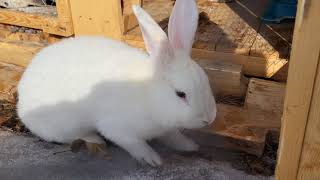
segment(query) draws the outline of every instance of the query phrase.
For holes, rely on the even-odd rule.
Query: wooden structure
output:
[[[70,9],[70,5],[69,0],[57,0],[57,6],[56,10],[57,12],[57,16],[55,13],[51,14],[33,14],[25,12],[21,12],[7,9],[0,9],[0,22],[7,24],[20,26],[42,30],[47,33],[59,35],[67,37],[72,35],[74,33],[73,30],[71,14]]]
[[[221,3],[210,3],[206,0],[198,0],[199,8],[201,12],[199,28],[194,47],[194,56],[198,58],[212,59],[216,60],[227,61],[244,66],[244,74],[253,76],[271,78],[281,81],[286,81],[287,65],[291,40],[292,23],[283,26],[271,25],[266,25],[260,22],[256,17],[258,13],[255,6],[251,8],[253,12],[247,10],[246,6],[250,0],[242,0],[238,2],[225,4]],[[41,32],[46,38],[40,37],[41,43],[26,44],[25,39],[22,43],[2,44],[8,53],[0,56],[4,61],[19,65],[25,66],[33,55],[35,53],[44,46],[55,40],[55,35],[69,36],[93,34],[106,36],[125,41],[130,44],[137,47],[144,47],[139,27],[131,9],[132,4],[143,4],[144,8],[157,20],[164,29],[166,29],[167,23],[173,4],[171,0],[152,1],[148,0],[110,0],[106,1],[100,0],[95,0],[94,2],[82,0],[57,0],[57,15],[49,15],[33,14],[22,12],[17,12],[5,9],[0,9],[0,23],[22,26],[44,30]],[[0,30],[0,34],[10,34],[11,38],[1,40],[17,42],[16,39],[11,39],[13,32],[4,32]],[[66,29],[65,33],[55,31],[56,27],[61,30]],[[53,26],[52,24],[65,24],[65,26]],[[21,51],[18,53],[14,53],[9,50],[14,48],[14,52]]]
[[[286,72],[277,77],[277,73],[287,64],[288,49],[290,44],[286,44],[283,39],[267,38],[274,35],[255,17],[254,13],[250,13],[241,6],[246,5],[246,1],[230,3],[209,3],[205,0],[199,0],[198,4],[200,11],[200,20],[192,55],[208,73],[211,83],[215,88],[215,92],[218,102],[219,114],[215,125],[200,132],[209,135],[217,135],[225,139],[223,147],[233,147],[259,156],[263,151],[267,132],[274,129],[280,130],[280,119],[282,111],[282,104],[285,85],[281,83],[248,78],[243,75],[267,78],[272,78],[282,81],[286,81]],[[38,24],[44,25],[47,29],[42,26],[25,26],[42,30],[35,33],[28,33],[12,31],[10,26],[4,25],[0,30],[0,48],[4,53],[0,54],[0,61],[22,66],[26,66],[35,53],[44,47],[67,36],[90,35],[100,35],[124,41],[133,46],[144,48],[142,37],[136,20],[132,13],[131,4],[141,4],[161,26],[166,31],[169,17],[174,3],[170,0],[153,1],[147,0],[112,0],[108,1],[98,0],[91,2],[83,0],[57,0],[57,16],[50,15],[49,17],[59,21],[61,12],[70,15],[62,22],[69,22],[70,34],[59,34],[54,31],[54,26],[46,26],[47,17],[42,14],[29,14],[7,10],[2,10],[5,12],[16,13],[18,21],[13,21],[6,18],[0,19],[0,23],[24,26],[30,19],[24,17],[40,18],[42,22]],[[278,47],[272,44],[283,44]],[[290,34],[286,37],[290,42]],[[281,56],[282,51],[287,55]]]
[[[212,138],[212,134],[223,139],[222,146],[236,148],[253,154],[260,155],[264,147],[266,134],[272,130],[278,131],[282,127],[278,166],[276,175],[277,179],[320,179],[318,171],[319,167],[319,125],[320,117],[318,108],[320,103],[319,92],[319,69],[320,40],[317,33],[320,29],[320,25],[315,19],[320,16],[320,2],[316,0],[299,0],[298,14],[290,61],[289,76],[286,93],[285,91],[290,53],[292,40],[293,24],[268,25],[261,22],[257,17],[264,4],[259,1],[249,0],[237,0],[232,3],[213,3],[207,0],[198,0],[198,5],[201,12],[199,26],[192,54],[197,61],[206,71],[213,86],[218,103],[218,116],[214,126],[204,129],[197,133],[198,136]],[[79,0],[57,0],[56,14],[49,15],[39,14],[33,14],[5,9],[0,9],[0,61],[21,66],[27,66],[31,59],[41,48],[66,37],[82,35],[100,35],[124,41],[135,47],[144,48],[140,30],[130,8],[132,4],[141,4],[151,14],[166,32],[168,20],[172,7],[172,0],[97,0],[93,1]],[[10,25],[27,27],[41,30],[34,33],[14,31]],[[3,92],[10,93],[14,85],[9,82],[11,88],[4,88]],[[283,109],[284,98],[286,103]]]
[[[292,179],[307,180],[320,179],[320,103],[320,38],[319,34],[320,28],[320,24],[318,19],[320,16],[320,1],[316,0],[306,0],[304,1],[299,1],[297,20],[294,33],[293,48],[291,56],[285,103],[282,123],[280,145],[277,170],[276,175],[277,179],[281,180]]]

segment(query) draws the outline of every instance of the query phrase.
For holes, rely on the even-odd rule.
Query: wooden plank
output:
[[[56,3],[56,7],[58,15],[59,23],[64,25],[65,31],[68,36],[69,35],[73,35],[74,33],[71,14],[70,4],[69,0],[57,0]]]
[[[313,93],[312,98],[306,129],[300,161],[299,167],[298,178],[302,180],[308,179],[313,180],[320,179],[320,122],[320,109],[319,111],[320,103],[320,66],[318,63],[318,69]],[[320,53],[318,62],[320,62]]]
[[[218,113],[216,119],[213,124],[206,128],[199,130],[194,133],[189,133],[193,138],[196,142],[205,147],[211,146],[243,151],[252,154],[259,156],[263,153],[265,142],[265,137],[268,130],[258,127],[253,127],[248,124],[248,117],[247,110],[240,107],[222,104],[217,104]],[[215,143],[217,142],[212,140],[217,139],[221,143]],[[211,143],[214,142],[214,144]]]
[[[10,103],[15,103],[15,99],[14,95],[16,91],[16,87],[24,70],[20,67],[12,65],[1,63],[0,64],[0,100],[5,101],[12,102]]]
[[[124,33],[125,33],[134,28],[138,26],[138,22],[134,14],[130,14],[128,15],[124,15],[123,22],[124,20],[123,26],[124,24]]]
[[[276,179],[282,180],[283,179],[296,179],[299,167],[300,158],[307,120],[309,115],[310,107],[317,69],[319,63],[320,45],[320,35],[319,37],[320,25],[318,19],[320,16],[320,1],[316,0],[310,0],[306,1],[302,1],[298,4],[298,8],[294,34],[292,52],[290,61],[285,102],[284,107],[284,114],[283,112],[278,159],[276,173]]]
[[[288,75],[289,63],[287,63],[277,71],[271,78],[276,81],[281,82],[286,82],[287,80]]]
[[[223,62],[213,62],[210,60],[196,60],[199,64],[205,71],[207,74],[215,97],[228,96],[245,97],[245,95],[247,91],[248,79],[243,76],[242,71],[242,65],[235,64]]]
[[[276,73],[286,64],[287,64],[287,61],[283,59],[266,59],[258,57],[247,56],[235,54],[219,52],[202,50],[198,49],[193,49],[192,55],[194,58],[205,59],[209,59],[213,61],[222,61],[243,65],[243,68],[244,74],[254,76],[261,77],[270,78]]]
[[[250,109],[255,108],[259,108],[265,110],[271,111],[277,113],[278,113],[280,117],[282,115],[284,99],[285,95],[285,84],[272,81],[259,79],[255,78],[251,78],[249,84],[247,93],[245,103],[246,108]],[[280,123],[279,126],[280,128]]]
[[[76,36],[81,35],[100,35],[116,39],[121,40],[124,31],[123,28],[123,20],[121,6],[121,0],[107,0],[109,1],[101,0],[97,0],[93,3],[89,1],[83,0],[70,0],[71,10],[73,21],[74,31]]]
[[[200,14],[199,15],[199,19],[198,28],[195,37],[195,41],[193,47],[195,48],[213,51],[216,49],[216,45],[220,38],[223,34],[223,30],[219,27],[221,23],[223,23],[221,20],[221,14],[223,9],[219,8],[221,4],[217,3],[213,3],[208,1],[198,1],[198,6]]]
[[[45,47],[45,45],[40,43],[16,42],[1,42],[0,40],[0,47],[1,51],[0,56],[0,60],[1,62],[13,64],[25,67],[27,66],[32,58],[38,51],[44,47]]]
[[[217,104],[218,112],[216,119],[213,124],[206,128],[202,129],[193,135],[198,142],[204,146],[211,146],[220,147],[242,151],[259,156],[262,155],[265,143],[265,140],[267,132],[279,128],[279,123],[270,122],[271,119],[276,119],[280,123],[280,116],[274,116],[274,114],[257,108],[252,109],[248,109],[241,107],[223,104]],[[213,138],[219,138],[221,142],[218,144],[211,144]]]
[[[3,28],[0,27],[0,40],[3,41],[20,41],[43,42],[44,40],[44,38],[43,33],[30,33],[12,32],[11,30]]]
[[[259,77],[269,78],[273,79],[277,72],[283,68],[288,62],[287,60],[283,59],[267,59],[259,57],[247,56],[236,54],[220,52],[206,50],[193,48],[192,51],[192,57],[195,59],[207,59],[213,62],[224,62],[237,64],[243,66],[243,71],[245,75],[249,75]],[[125,42],[134,47],[145,49],[144,42],[139,40],[134,39],[138,36],[131,36],[134,40],[126,39]]]
[[[125,33],[137,26],[138,26],[138,22],[135,16],[132,11],[132,5],[134,4],[142,6],[142,0],[123,0],[124,5],[123,10],[123,18],[124,24],[123,22],[124,27],[124,31]]]
[[[168,19],[171,13],[173,6],[173,1],[169,0],[153,1],[155,0],[144,0],[143,4],[143,8],[150,14],[155,21],[161,24],[162,21],[164,21],[168,22]]]
[[[257,31],[259,27],[260,23],[259,19],[258,19],[247,11],[237,3],[221,3],[218,9],[221,9],[222,17],[223,17],[220,21],[224,23],[218,25],[224,32],[217,43],[216,47],[216,51],[233,53],[245,55],[249,55],[250,50],[255,40],[257,35]]]
[[[44,32],[65,36],[69,36],[70,34],[65,27],[65,24],[60,24],[60,22],[58,18],[51,16],[45,16],[41,15],[22,12],[20,12],[4,9],[0,9],[0,23],[8,24],[32,28],[39,29],[43,30]]]
[[[170,0],[164,0],[160,1],[144,1],[143,3],[143,7],[152,17],[164,30],[167,28],[169,17],[173,7],[172,4],[174,3]],[[135,26],[137,27],[131,29],[127,32],[125,33],[124,38],[126,42],[127,40],[129,44],[135,44],[139,47],[140,47],[144,46],[143,42],[139,43],[134,41],[144,41],[139,26]],[[126,19],[125,22],[126,24]]]

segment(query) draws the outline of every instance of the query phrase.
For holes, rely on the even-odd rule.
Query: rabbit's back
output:
[[[67,101],[76,101],[88,96],[97,84],[107,82],[115,82],[138,81],[150,78],[151,74],[150,61],[147,55],[142,51],[132,48],[121,42],[111,40],[99,37],[82,37],[78,38],[68,39],[48,47],[44,49],[36,55],[26,70],[18,86],[19,100],[18,105],[20,112],[28,111],[36,108],[40,106],[55,104]]]

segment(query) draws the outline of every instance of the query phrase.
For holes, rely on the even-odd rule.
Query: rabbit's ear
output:
[[[145,44],[147,50],[150,56],[156,59],[162,60],[166,59],[167,61],[168,57],[169,57],[173,55],[172,49],[170,46],[170,44],[166,34],[161,28],[152,18],[152,17],[139,6],[137,5],[133,5],[133,11],[138,20]]]
[[[189,54],[191,53],[191,50],[194,39],[195,34],[198,24],[198,17],[199,17],[197,5],[195,1],[196,0],[176,0],[172,13],[169,20],[168,30],[169,38],[170,43],[174,50],[182,50]]]

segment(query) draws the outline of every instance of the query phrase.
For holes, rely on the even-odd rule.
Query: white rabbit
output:
[[[198,149],[198,145],[178,131],[184,129],[200,128],[209,124],[216,118],[216,105],[205,73],[190,57],[193,41],[197,27],[198,11],[194,0],[177,0],[169,24],[169,38],[153,19],[142,9],[138,6],[132,7],[141,27],[148,54],[124,43],[100,37],[80,37],[67,39],[45,48],[36,55],[24,73],[18,86],[18,114],[25,125],[35,134],[45,140],[66,143],[79,139],[94,143],[104,143],[98,133],[126,150],[137,160],[146,162],[153,166],[160,165],[162,161],[158,154],[148,145],[146,141],[157,137],[166,144],[177,150],[188,151],[194,151]]]

